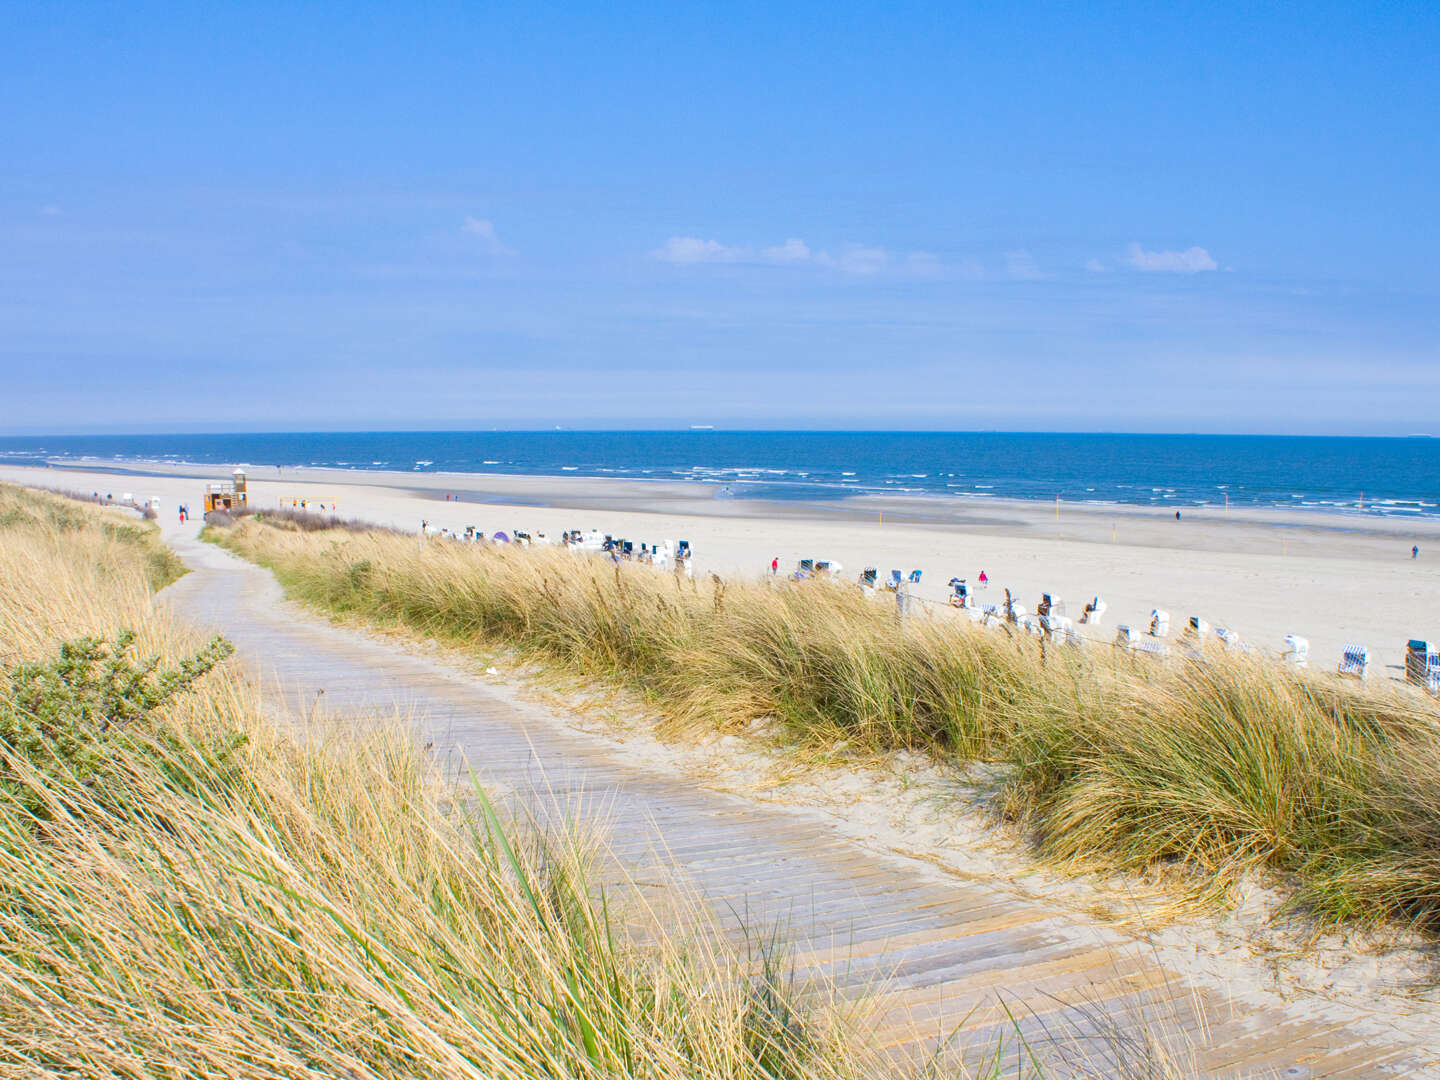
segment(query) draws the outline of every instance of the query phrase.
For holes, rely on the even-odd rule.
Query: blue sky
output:
[[[0,4],[0,432],[677,425],[1401,433],[1440,429],[1440,8],[1433,4],[1271,5],[654,5],[151,5]]]

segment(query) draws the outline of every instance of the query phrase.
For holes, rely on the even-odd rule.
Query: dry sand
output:
[[[1185,510],[1179,522],[1172,512],[1133,507],[914,497],[856,498],[831,503],[785,503],[717,498],[715,486],[680,482],[568,478],[251,468],[250,505],[262,509],[297,500],[406,530],[418,530],[423,519],[438,528],[547,532],[592,528],[634,540],[688,539],[695,549],[694,571],[728,577],[761,575],[777,555],[784,573],[802,556],[839,560],[849,581],[864,567],[924,571],[917,595],[937,605],[944,601],[950,576],[991,579],[982,601],[999,603],[1007,586],[1032,609],[1045,590],[1066,597],[1072,617],[1096,593],[1110,605],[1104,623],[1089,636],[1109,642],[1120,622],[1144,629],[1155,606],[1170,612],[1172,637],[1192,615],[1237,631],[1257,648],[1278,653],[1290,632],[1310,639],[1312,667],[1334,669],[1347,642],[1368,646],[1374,679],[1401,675],[1405,643],[1412,638],[1440,639],[1440,521],[1380,519],[1299,511]],[[163,499],[161,525],[177,529],[175,507],[185,501],[199,514],[203,481],[227,477],[224,469],[160,466],[119,470],[0,467],[0,478],[39,486]],[[1412,543],[1422,548],[1419,560],[1410,557]]]

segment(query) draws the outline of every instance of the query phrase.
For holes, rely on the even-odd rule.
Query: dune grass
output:
[[[696,910],[653,912],[599,892],[583,835],[536,830],[496,812],[479,789],[444,789],[402,725],[331,742],[297,740],[286,720],[267,720],[252,692],[225,663],[226,648],[183,632],[155,605],[154,537],[111,512],[0,486],[0,1071],[2,1077],[460,1078],[547,1077],[839,1078],[874,1074],[875,1065],[814,996],[792,987],[777,953],[737,954]]]
[[[689,581],[681,577],[558,550],[483,547],[375,533],[297,530],[248,520],[214,535],[218,542],[273,569],[291,595],[327,611],[479,648],[511,647],[525,656],[635,689],[674,722],[737,727],[759,717],[777,718],[800,741],[878,749],[915,748],[952,762],[988,761],[1005,766],[1004,808],[1047,856],[1081,866],[1172,872],[1219,895],[1255,871],[1277,872],[1292,882],[1294,900],[1328,922],[1401,922],[1440,930],[1440,714],[1434,704],[1403,689],[1357,685],[1224,653],[1163,664],[1105,649],[1071,650],[941,617],[896,621],[892,605],[872,602],[851,587],[821,583]]]

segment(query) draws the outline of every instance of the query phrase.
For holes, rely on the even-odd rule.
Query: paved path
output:
[[[1188,1033],[1204,1075],[1307,1077],[1413,1076],[1435,1065],[1433,1051],[1372,1042],[1342,1019],[1314,1006],[1246,1007],[1165,970],[1138,948],[1115,948],[1116,936],[1074,918],[902,856],[867,850],[838,835],[819,813],[752,803],[627,763],[611,743],[574,730],[537,707],[516,704],[465,674],[302,613],[284,602],[272,576],[186,534],[170,537],[193,571],[163,595],[186,619],[224,632],[265,686],[295,709],[351,723],[400,710],[415,717],[438,752],[467,759],[487,785],[523,790],[535,785],[561,804],[577,799],[606,806],[614,853],[637,879],[659,863],[675,869],[726,919],[742,918],[753,930],[781,924],[803,969],[824,974],[843,990],[873,992],[866,1007],[882,1042],[899,1050],[926,1047],[968,1015],[959,1041],[987,1046],[1001,1033],[1015,1034],[1000,1002],[1007,1003],[1030,1038],[1094,1031],[1097,1017],[1114,1017],[1123,1030],[1144,1026]]]

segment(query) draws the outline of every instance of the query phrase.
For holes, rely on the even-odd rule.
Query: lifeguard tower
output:
[[[208,514],[213,511],[231,511],[247,505],[247,496],[246,477],[244,471],[236,469],[233,474],[232,480],[228,482],[214,482],[207,485],[204,495],[204,512]]]

